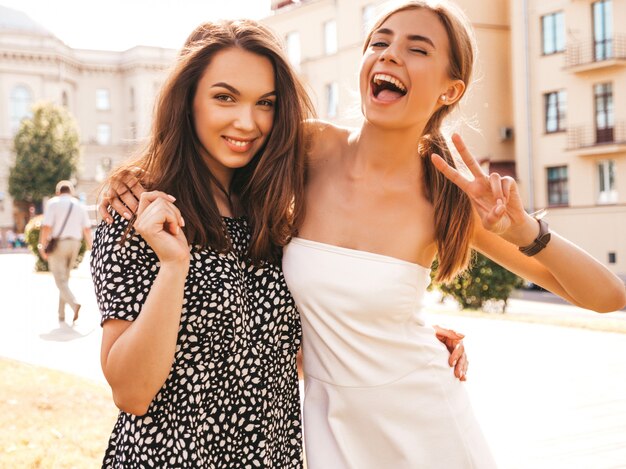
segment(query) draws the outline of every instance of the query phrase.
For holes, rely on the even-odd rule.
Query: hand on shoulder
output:
[[[331,157],[338,154],[338,149],[347,144],[350,134],[355,130],[347,127],[339,126],[335,124],[317,119],[305,120],[305,125],[309,146],[307,154],[307,163],[313,163]]]

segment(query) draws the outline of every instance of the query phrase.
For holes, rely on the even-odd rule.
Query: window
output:
[[[565,37],[564,16],[563,12],[558,12],[547,15],[541,17],[542,24],[543,54],[546,55],[564,51],[565,47]]]
[[[133,87],[131,87],[129,91],[130,110],[133,111],[135,110],[135,91]]]
[[[325,89],[326,95],[326,117],[333,118],[337,116],[338,108],[338,85],[335,81],[326,85]]]
[[[108,124],[98,124],[97,129],[97,133],[96,140],[98,144],[103,145],[107,145],[111,143],[111,126]]]
[[[561,166],[548,168],[547,169],[548,206],[557,206],[568,205],[569,201],[568,192],[568,170],[567,166]]]
[[[289,32],[286,37],[286,48],[288,57],[292,65],[296,66],[300,65],[301,59],[301,55],[300,36],[298,32]]]
[[[617,194],[615,182],[615,160],[604,160],[599,162],[597,166],[598,170],[598,204],[610,204],[617,203]]]
[[[545,105],[545,133],[551,133],[565,130],[566,104],[566,94],[564,90],[553,92],[551,92],[544,95]]]
[[[14,133],[18,131],[21,122],[23,118],[30,118],[32,115],[31,109],[32,101],[32,96],[30,90],[24,86],[19,85],[12,89],[10,96],[10,121],[11,131]]]
[[[375,6],[372,4],[367,4],[362,9],[362,36],[365,37],[369,31],[369,30],[373,24],[375,16]]]
[[[613,57],[612,42],[612,4],[611,0],[600,0],[592,3],[593,19],[594,41],[594,60],[598,61],[607,59]]]
[[[110,110],[110,94],[108,89],[96,89],[96,110]]]
[[[602,84],[596,84],[594,88],[595,114],[596,130],[596,143],[605,143],[614,141],[614,109],[612,87],[612,83],[604,83]]]
[[[337,28],[335,20],[331,20],[324,23],[324,54],[329,55],[336,53],[338,49],[337,46]]]
[[[103,181],[111,170],[112,168],[112,159],[109,157],[102,157],[98,162],[96,166],[95,179],[99,182]]]

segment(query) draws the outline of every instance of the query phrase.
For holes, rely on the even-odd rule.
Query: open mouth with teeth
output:
[[[391,102],[401,98],[407,94],[407,88],[401,81],[394,77],[386,74],[375,74],[372,79],[372,89],[374,97],[381,101]]]

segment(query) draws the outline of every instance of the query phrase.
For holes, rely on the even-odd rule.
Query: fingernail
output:
[[[125,212],[122,214],[125,219],[129,220],[131,219],[131,215],[127,212]]]
[[[113,222],[114,221],[110,218],[107,218],[106,221],[108,224],[112,224]]]
[[[168,198],[173,202],[177,200],[176,199],[174,196],[168,194]]]
[[[183,219],[181,216],[181,226],[184,227],[185,225],[184,217]]]
[[[455,367],[457,363],[458,360],[454,360],[452,366]]]

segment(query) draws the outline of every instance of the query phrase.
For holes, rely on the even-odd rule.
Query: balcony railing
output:
[[[601,41],[590,40],[567,44],[565,56],[566,68],[572,68],[587,65],[591,65],[600,64],[607,61],[622,60],[626,61],[626,35],[618,35]]]
[[[567,150],[574,150],[591,148],[605,145],[626,144],[626,121],[615,122],[613,127],[598,129],[592,125],[568,127],[567,132]]]

